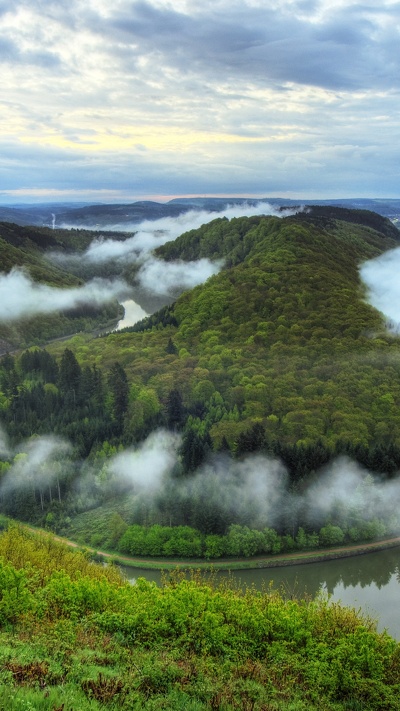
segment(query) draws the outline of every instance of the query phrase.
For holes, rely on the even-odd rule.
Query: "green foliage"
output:
[[[0,709],[18,711],[33,709],[43,711],[113,709],[226,709],[230,711],[249,708],[259,711],[269,708],[279,711],[345,711],[359,707],[366,711],[394,711],[399,708],[400,646],[386,634],[378,634],[371,620],[322,596],[312,600],[285,600],[277,591],[260,592],[250,589],[243,591],[226,586],[216,587],[195,574],[189,580],[183,575],[174,575],[160,588],[142,579],[132,586],[105,568],[86,563],[81,555],[56,545],[50,550],[50,540],[17,531],[15,551],[8,532],[0,536],[0,549],[4,557],[2,585],[3,595],[14,590],[17,572],[29,594],[0,621]]]
[[[136,557],[174,557],[188,559],[198,558],[215,559],[223,557],[248,558],[255,556],[276,554],[298,550],[311,550],[379,539],[385,536],[387,529],[384,522],[375,518],[371,521],[361,520],[344,531],[339,525],[327,524],[318,531],[305,531],[303,527],[298,527],[295,539],[287,533],[280,535],[273,527],[260,530],[237,524],[231,524],[225,535],[211,534],[186,526],[161,526],[157,524],[150,526],[143,526],[136,524],[123,526],[123,532],[120,537],[114,536],[115,547],[119,552],[129,554]]]
[[[91,341],[90,359],[108,371],[117,360],[125,370],[129,383],[155,392],[173,428],[182,429],[184,416],[197,416],[196,407],[216,450],[224,439],[231,449],[245,450],[252,443],[241,441],[254,425],[262,424],[267,445],[315,447],[318,443],[331,452],[341,441],[370,448],[399,444],[400,380],[398,370],[398,339],[385,334],[381,316],[365,302],[358,271],[359,263],[395,245],[396,230],[389,224],[368,214],[348,214],[337,210],[328,214],[300,215],[288,218],[260,217],[231,220],[218,219],[162,247],[158,254],[166,259],[195,259],[204,256],[226,260],[221,272],[131,330]],[[123,431],[134,441],[147,430],[139,409],[129,417],[131,425]],[[176,419],[170,409],[169,394],[175,390],[181,394],[183,409]],[[87,341],[74,339],[74,350],[79,362],[88,361]],[[52,353],[62,352],[59,346],[53,345]],[[212,396],[218,392],[218,404]]]
[[[385,478],[393,477],[400,468],[400,391],[398,338],[384,334],[381,316],[366,303],[358,272],[359,263],[394,246],[398,233],[390,223],[369,213],[319,209],[284,219],[262,216],[228,221],[218,219],[159,249],[165,259],[196,259],[203,256],[225,260],[221,272],[142,323],[137,329],[92,339],[82,334],[65,343],[53,343],[44,351],[35,348],[15,357],[5,357],[0,364],[0,412],[13,447],[31,436],[52,432],[68,438],[74,446],[72,460],[51,487],[8,494],[2,502],[2,510],[13,516],[33,520],[55,530],[66,529],[72,516],[126,493],[114,487],[107,460],[123,447],[140,441],[154,428],[165,425],[183,434],[177,475],[190,475],[215,451],[233,452],[238,459],[259,451],[281,459],[289,471],[289,486],[301,490],[318,470],[339,454],[346,454]],[[114,532],[108,521],[79,532],[89,544],[115,546],[129,524],[187,525],[210,537],[200,551],[223,556],[221,539],[232,524],[247,528],[251,518],[234,518],[231,511],[221,513],[214,499],[205,507],[198,484],[192,483],[192,500],[176,501],[173,496],[149,505],[135,498],[128,518],[123,514]],[[392,522],[374,521],[373,513],[353,521],[350,516],[315,523],[290,511],[281,514],[272,548],[316,547],[320,542],[318,530],[327,524],[341,528],[345,542],[370,539],[391,532]],[[86,245],[94,235],[73,233],[69,246],[67,233],[4,227],[1,232],[11,265],[23,261],[44,269],[43,249],[68,250],[81,240]],[[76,494],[77,460],[89,457],[94,466],[84,493]],[[270,545],[250,528],[241,550],[263,552]],[[53,272],[36,276],[51,283],[79,283],[75,276]],[[6,457],[0,468],[0,476],[5,477],[14,463]],[[260,534],[270,522],[260,521]]]

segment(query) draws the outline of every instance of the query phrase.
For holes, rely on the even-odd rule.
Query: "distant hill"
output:
[[[400,233],[388,219],[364,210],[351,211],[328,206],[290,217],[219,218],[157,249],[157,255],[166,260],[224,259],[224,268],[207,282],[181,295],[176,302],[127,330],[91,342],[91,357],[106,370],[118,359],[126,370],[129,380],[164,404],[171,388],[180,391],[191,428],[203,435],[208,432],[216,449],[227,442],[232,448],[240,435],[260,422],[268,440],[286,444],[323,442],[325,446],[334,447],[342,440],[368,447],[395,441],[400,447],[400,383],[397,366],[400,345],[398,339],[386,333],[382,316],[365,301],[365,291],[359,276],[359,264],[399,244]],[[125,426],[131,437],[146,431],[146,416],[138,418],[134,402]],[[80,357],[79,344],[75,341],[76,355]]]
[[[90,229],[99,229],[115,225],[134,224],[147,220],[152,221],[165,217],[175,217],[190,210],[204,210],[217,213],[232,205],[254,205],[264,202],[276,207],[298,207],[304,205],[324,205],[354,209],[364,209],[374,211],[393,220],[400,220],[400,200],[394,199],[353,198],[326,200],[309,200],[265,197],[260,199],[248,198],[229,198],[200,197],[196,198],[176,198],[164,203],[153,201],[141,201],[125,204],[78,204],[48,203],[36,205],[0,206],[0,220],[12,222],[22,225],[31,225],[53,227],[67,226],[72,227],[86,227]]]

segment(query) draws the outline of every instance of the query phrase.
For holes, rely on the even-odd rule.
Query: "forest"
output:
[[[221,264],[219,272],[129,329],[101,335],[98,325],[119,315],[117,300],[94,313],[41,316],[3,326],[3,338],[20,346],[0,360],[0,416],[4,432],[0,464],[0,508],[6,515],[79,537],[84,542],[127,552],[214,558],[303,548],[384,537],[400,528],[394,498],[400,461],[400,417],[399,338],[387,330],[382,314],[369,305],[359,273],[360,264],[398,245],[400,233],[390,221],[367,211],[320,207],[287,217],[219,218],[155,249],[158,260],[184,263],[206,258]],[[48,257],[53,252],[72,255],[89,247],[96,233],[20,227],[2,224],[0,232],[4,271],[23,265],[35,281],[67,287],[98,276],[116,276],[122,265],[116,261],[94,266],[78,260],[55,262]],[[333,499],[327,511],[316,505],[315,482],[333,480],[340,461],[353,490],[348,502]],[[156,491],[149,491],[140,464],[146,452],[155,468]],[[272,480],[276,506],[263,508],[249,489],[259,487],[266,498]],[[124,264],[124,279],[135,285],[136,264]],[[175,548],[164,529],[181,529],[180,543]],[[67,333],[77,323],[71,339],[48,342],[56,335]],[[241,529],[242,543],[231,544],[232,532]],[[144,482],[124,470],[136,467]],[[128,234],[104,236],[123,241]],[[152,535],[153,553],[144,539]],[[132,457],[125,466],[124,453]]]

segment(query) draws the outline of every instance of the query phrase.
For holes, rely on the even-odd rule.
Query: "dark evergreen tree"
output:
[[[69,405],[78,403],[80,396],[81,374],[81,368],[73,352],[69,349],[65,349],[61,359],[59,374],[59,386],[60,390],[64,396],[67,404]]]
[[[167,354],[177,354],[178,351],[177,348],[172,340],[171,336],[168,341],[167,345],[165,349]]]
[[[212,446],[211,439],[208,432],[203,436],[200,435],[190,427],[184,434],[180,452],[184,472],[195,471],[204,461]]]
[[[117,424],[118,428],[122,427],[123,418],[128,407],[129,395],[129,386],[125,370],[117,361],[111,368],[108,379],[108,383],[113,397],[113,415]]]
[[[237,457],[263,450],[266,445],[265,430],[261,423],[255,423],[250,429],[240,434],[235,444],[235,453]]]
[[[185,410],[183,404],[181,393],[176,388],[170,391],[168,396],[166,408],[166,419],[168,428],[174,431],[182,430],[185,418]]]

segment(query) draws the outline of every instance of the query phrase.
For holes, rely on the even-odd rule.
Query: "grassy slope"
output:
[[[58,543],[14,528],[0,536],[1,578],[0,617],[0,709],[11,711],[30,709],[37,711],[115,709],[157,709],[202,711],[208,709],[268,711],[387,711],[399,709],[400,646],[385,634],[377,634],[372,622],[353,611],[324,600],[285,600],[276,592],[238,591],[229,587],[217,588],[195,575],[190,581],[175,575],[163,589],[141,579],[134,587],[123,582],[116,571],[91,565],[81,553],[68,551]]]

